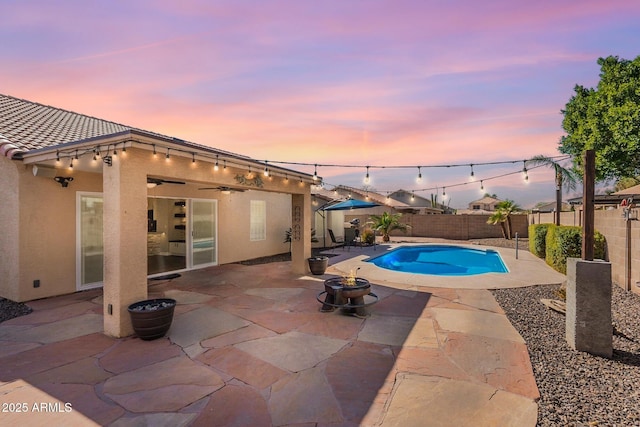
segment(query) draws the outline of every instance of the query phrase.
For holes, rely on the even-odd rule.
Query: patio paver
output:
[[[321,313],[316,296],[323,288],[323,278],[290,274],[288,262],[255,266],[225,265],[184,273],[177,279],[150,284],[150,294],[179,300],[168,336],[151,342],[132,337],[117,339],[101,334],[101,293],[97,290],[32,302],[33,313],[0,325],[0,391],[6,401],[71,403],[73,410],[65,413],[23,413],[1,418],[15,425],[99,425],[122,426],[153,425],[190,426],[300,425],[380,426],[407,425],[535,426],[538,394],[525,345],[487,289],[478,289],[478,279],[471,283],[473,289],[435,286],[415,277],[405,283],[371,280],[380,302],[370,308],[371,316],[361,319],[340,312]],[[340,261],[366,256],[366,247],[341,254]],[[531,284],[539,283],[535,269],[527,271]],[[516,276],[515,284],[521,287],[523,274]],[[543,270],[544,280],[555,276]],[[526,260],[527,265],[549,268]]]

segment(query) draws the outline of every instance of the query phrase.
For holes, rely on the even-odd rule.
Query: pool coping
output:
[[[350,248],[350,258],[331,263],[327,274],[348,275],[352,270],[357,272],[357,276],[365,278],[373,283],[408,289],[417,289],[425,287],[467,289],[489,289],[512,288],[548,284],[560,284],[566,281],[566,276],[554,270],[546,264],[544,260],[538,258],[526,250],[517,250],[513,249],[490,246],[480,246],[472,244],[455,242],[440,243],[408,243],[404,242],[385,245],[378,245],[374,247]],[[486,273],[469,276],[442,276],[400,272],[381,268],[370,262],[365,262],[369,259],[401,246],[438,245],[444,244],[465,247],[475,249],[490,249],[498,252],[509,271],[505,273]],[[333,254],[340,254],[339,250],[334,249]]]

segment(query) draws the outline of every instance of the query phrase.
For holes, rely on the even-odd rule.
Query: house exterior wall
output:
[[[19,163],[0,155],[0,198],[0,247],[2,251],[0,258],[0,295],[13,300],[19,300],[20,296],[19,290],[16,285],[20,279],[20,200],[19,195],[20,169],[24,167]]]
[[[4,255],[0,258],[0,296],[17,301],[25,301],[76,292],[76,192],[103,192],[103,176],[97,167],[95,173],[81,171],[76,166],[72,172],[64,166],[59,169],[59,175],[73,176],[74,180],[65,189],[51,178],[33,176],[32,167],[3,157],[0,161],[0,178],[4,184],[0,188],[2,220],[0,224],[0,246]],[[286,230],[291,227],[292,196],[286,192],[309,193],[309,185],[296,182],[292,179],[287,182],[279,177],[265,178],[264,188],[226,195],[218,191],[205,191],[198,188],[219,185],[238,185],[232,177],[247,171],[230,167],[216,175],[212,173],[210,164],[203,162],[194,168],[190,159],[172,158],[170,166],[164,161],[149,161],[150,154],[143,150],[128,149],[128,159],[114,161],[131,161],[138,155],[140,168],[146,169],[145,174],[195,182],[194,184],[180,185],[167,184],[143,190],[148,197],[218,199],[218,263],[222,264],[286,252],[290,247],[284,240]],[[249,238],[249,200],[265,200],[267,204],[267,240],[252,242]],[[146,224],[146,200],[142,221]],[[34,288],[34,280],[40,280],[40,287]],[[301,255],[304,259],[311,253]],[[144,241],[146,246],[146,225]],[[121,250],[128,250],[126,244]]]
[[[75,171],[71,173],[65,169],[59,169],[58,174],[64,176],[74,176],[74,181],[65,189],[51,178],[33,176],[31,168],[20,165],[19,180],[20,201],[19,226],[20,240],[18,253],[19,261],[19,279],[10,286],[18,290],[14,300],[25,301],[74,292],[76,287],[76,191],[102,192],[102,178],[99,174]],[[34,280],[40,280],[39,288],[34,288]]]

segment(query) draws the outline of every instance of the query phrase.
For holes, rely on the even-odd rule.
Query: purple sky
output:
[[[106,2],[5,0],[0,3],[0,92],[239,153],[261,160],[363,166],[359,168],[318,167],[329,188],[338,183],[361,188],[366,166],[419,166],[464,164],[525,159],[537,155],[557,156],[563,109],[576,84],[592,87],[599,81],[597,57],[615,55],[631,60],[640,54],[640,2],[634,0],[444,1],[427,0],[223,1],[110,1]],[[452,207],[463,207],[481,196],[478,183],[454,186],[468,181],[470,167],[422,168],[423,183],[416,183],[417,169],[370,169],[371,187],[383,193],[401,188],[425,197],[445,187]],[[485,191],[513,199],[523,207],[554,199],[553,172],[546,167],[530,171],[527,186],[519,173],[495,180],[490,178],[522,169],[522,162],[505,166],[473,166],[477,179],[484,179]],[[289,166],[312,174],[314,167]]]

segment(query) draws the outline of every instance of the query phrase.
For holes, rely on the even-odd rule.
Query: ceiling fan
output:
[[[185,183],[186,182],[178,181],[161,179],[157,178],[153,178],[147,177],[147,186],[148,188],[152,188],[159,185],[165,184],[177,184],[184,185]]]
[[[223,193],[228,194],[234,192],[243,192],[247,190],[239,188],[224,186],[219,186],[217,187],[207,187],[199,188],[199,190],[213,190],[220,191]]]

